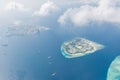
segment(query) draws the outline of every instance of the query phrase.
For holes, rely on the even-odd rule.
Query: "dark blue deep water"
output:
[[[7,80],[106,80],[107,75],[107,71],[111,62],[116,56],[120,55],[120,33],[117,27],[111,24],[99,25],[92,24],[88,27],[82,28],[68,28],[70,29],[56,28],[49,30],[51,31],[42,32],[36,35],[15,36],[9,37],[7,53],[4,57],[3,62],[4,62],[1,67],[4,67],[3,74],[0,75],[3,75],[2,79]],[[65,41],[75,38],[76,37],[82,37],[99,43],[104,45],[106,47],[105,48],[101,50],[96,52],[93,54],[82,57],[68,59],[64,57],[61,53],[60,48],[62,43]]]

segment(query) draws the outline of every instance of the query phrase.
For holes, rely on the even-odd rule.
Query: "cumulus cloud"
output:
[[[10,11],[27,11],[29,9],[25,8],[26,7],[22,4],[17,2],[10,2],[6,5],[5,10]]]
[[[57,5],[53,2],[52,1],[48,1],[42,5],[41,6],[39,10],[39,11],[34,12],[33,15],[42,16],[47,16],[51,14],[52,13],[53,13],[59,9]]]
[[[100,0],[95,2],[97,3],[93,5],[85,4],[86,5],[82,5],[78,8],[71,8],[64,12],[64,14],[59,17],[58,22],[62,24],[70,23],[70,22],[75,25],[79,26],[92,22],[105,22],[116,23],[120,23],[120,14],[119,16],[120,12],[120,7],[118,7],[118,0],[113,0],[115,1],[111,0]]]

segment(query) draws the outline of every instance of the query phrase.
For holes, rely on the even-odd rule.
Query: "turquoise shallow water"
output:
[[[108,70],[107,76],[107,80],[120,80],[120,56],[117,56],[112,62]]]

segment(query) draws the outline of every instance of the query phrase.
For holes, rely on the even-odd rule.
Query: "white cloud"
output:
[[[8,34],[8,36],[17,35],[33,35],[41,32],[50,30],[50,28],[45,26],[41,26],[29,24],[24,24],[23,22],[19,21],[15,21],[10,27],[9,25],[8,32],[7,36]]]
[[[12,24],[16,26],[22,25],[20,24],[23,23],[19,20],[16,21]]]
[[[41,6],[39,11],[34,12],[33,16],[34,15],[41,16],[47,16],[51,14],[52,13],[53,13],[59,9],[55,3],[51,1],[48,1],[42,5]]]
[[[101,1],[96,1],[96,5],[88,5],[90,4],[81,5],[81,7],[79,8],[71,8],[64,12],[64,14],[59,17],[58,22],[62,23],[60,24],[65,24],[70,22],[74,24],[75,25],[79,26],[92,22],[107,22],[116,23],[120,23],[120,14],[119,16],[120,12],[120,7],[117,6],[117,5],[119,1],[117,0],[112,1],[114,0],[99,0]]]
[[[10,2],[6,5],[5,10],[10,11],[27,11],[29,9],[25,8],[26,7],[22,4],[17,2]]]

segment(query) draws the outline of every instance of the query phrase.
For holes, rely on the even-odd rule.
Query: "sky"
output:
[[[40,26],[48,25],[46,24],[50,22],[46,21],[51,18],[53,23],[56,24],[61,25],[58,27],[69,24],[73,24],[73,27],[78,26],[76,27],[81,27],[90,23],[100,22],[106,22],[114,24],[118,24],[119,26],[120,20],[120,1],[118,0],[105,0],[107,1],[101,0],[65,0],[61,1],[57,0],[38,0],[34,1],[22,0],[1,0],[0,3],[0,14],[1,20],[0,18],[1,25],[3,25],[18,24],[16,25],[22,24],[35,25],[36,22],[38,22],[41,24]],[[43,23],[44,20],[44,25]]]
[[[100,24],[104,23],[108,23],[113,24],[118,27],[120,24],[120,1],[118,0],[105,0],[107,1],[101,0],[65,0],[61,1],[57,0],[38,0],[34,1],[22,0],[1,0],[0,3],[0,27],[3,28],[3,27],[6,28],[6,32],[2,33],[6,35],[11,34],[16,32],[9,32],[9,30],[13,29],[14,31],[17,30],[18,26],[20,31],[26,31],[26,29],[24,30],[24,26],[28,25],[31,26],[30,29],[34,27],[35,26],[44,27],[45,29],[42,28],[42,30],[39,29],[38,31],[45,31],[47,27],[47,30],[51,28],[53,29],[60,28],[62,27],[64,31],[65,28],[71,28],[78,27],[78,28],[87,26],[92,23],[100,23]],[[30,31],[28,27],[27,31]],[[20,27],[22,25],[23,27]],[[35,31],[34,32],[35,34]]]

